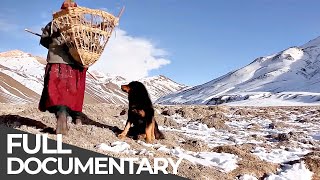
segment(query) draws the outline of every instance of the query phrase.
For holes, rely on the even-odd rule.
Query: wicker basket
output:
[[[53,14],[53,24],[59,29],[62,36],[65,40],[69,48],[69,52],[75,60],[84,66],[88,67],[97,61],[100,57],[111,35],[113,30],[118,24],[119,18],[112,15],[106,12],[100,10],[96,10],[78,6],[62,10]]]

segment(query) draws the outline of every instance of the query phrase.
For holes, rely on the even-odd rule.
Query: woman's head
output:
[[[66,9],[70,7],[77,7],[76,1],[75,3],[73,0],[65,0],[62,5],[61,8],[62,9]]]

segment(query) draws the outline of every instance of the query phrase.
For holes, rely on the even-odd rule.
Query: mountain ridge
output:
[[[196,104],[213,105],[231,102],[238,102],[245,101],[262,99],[267,100],[273,100],[277,99],[293,101],[304,103],[308,103],[312,102],[317,103],[320,98],[320,88],[316,86],[320,81],[320,36],[300,46],[293,46],[274,54],[268,56],[256,58],[254,61],[247,65],[208,82],[188,89],[182,90],[172,94],[160,98],[155,102],[162,104]]]
[[[0,52],[0,77],[3,81],[0,85],[0,103],[24,103],[28,102],[33,103],[39,101],[42,92],[45,66],[45,59],[19,50],[11,50],[13,51]],[[85,98],[85,103],[100,103],[123,104],[127,104],[127,94],[121,91],[120,85],[128,83],[130,82],[122,77],[89,70],[90,74],[87,74]],[[152,100],[156,100],[161,96],[179,90],[185,86],[177,83],[164,76],[157,76],[153,77],[143,78],[138,81],[144,82]]]

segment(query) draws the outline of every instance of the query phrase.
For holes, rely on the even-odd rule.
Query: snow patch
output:
[[[207,166],[211,166],[219,168],[222,172],[229,172],[237,168],[237,161],[238,157],[235,155],[227,153],[204,152],[199,152],[184,151],[184,150],[180,148],[170,149],[170,153],[178,157],[181,157],[193,163],[202,165]]]
[[[261,147],[256,147],[252,152],[253,154],[258,156],[261,159],[269,162],[276,163],[282,163],[286,162],[300,159],[303,155],[305,155],[311,151],[299,148],[294,148],[289,150],[279,149],[272,149],[269,153],[265,148]]]
[[[108,145],[104,143],[101,144],[96,146],[96,148],[103,150],[103,151],[116,152],[116,153],[125,152],[129,151],[130,147],[130,145],[125,142],[121,142],[118,141],[113,143],[112,142],[111,146]]]
[[[237,168],[237,164],[238,156],[237,156],[233,154],[225,153],[205,152],[197,152],[187,151],[179,147],[177,147],[173,149],[169,149],[164,146],[161,147],[156,150],[161,151],[167,153],[191,162],[194,164],[197,164],[205,166],[210,166],[218,168],[221,172],[229,172]]]
[[[259,180],[257,178],[251,175],[245,174],[246,175],[242,175],[239,179],[238,177],[238,180]]]
[[[104,143],[94,146],[98,149],[105,151],[117,153],[121,153],[134,155],[138,155],[153,156],[154,154],[146,149],[137,150],[133,149],[130,149],[130,145],[125,142],[122,142],[119,141],[112,143],[110,146]]]
[[[304,162],[301,162],[296,164],[290,165],[280,172],[277,175],[273,174],[267,177],[266,180],[311,180],[312,178],[313,173],[308,169],[306,167]]]

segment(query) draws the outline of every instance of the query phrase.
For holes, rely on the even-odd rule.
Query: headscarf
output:
[[[65,0],[62,5],[61,8],[62,9],[66,9],[70,7],[77,7],[77,3],[72,0]]]

